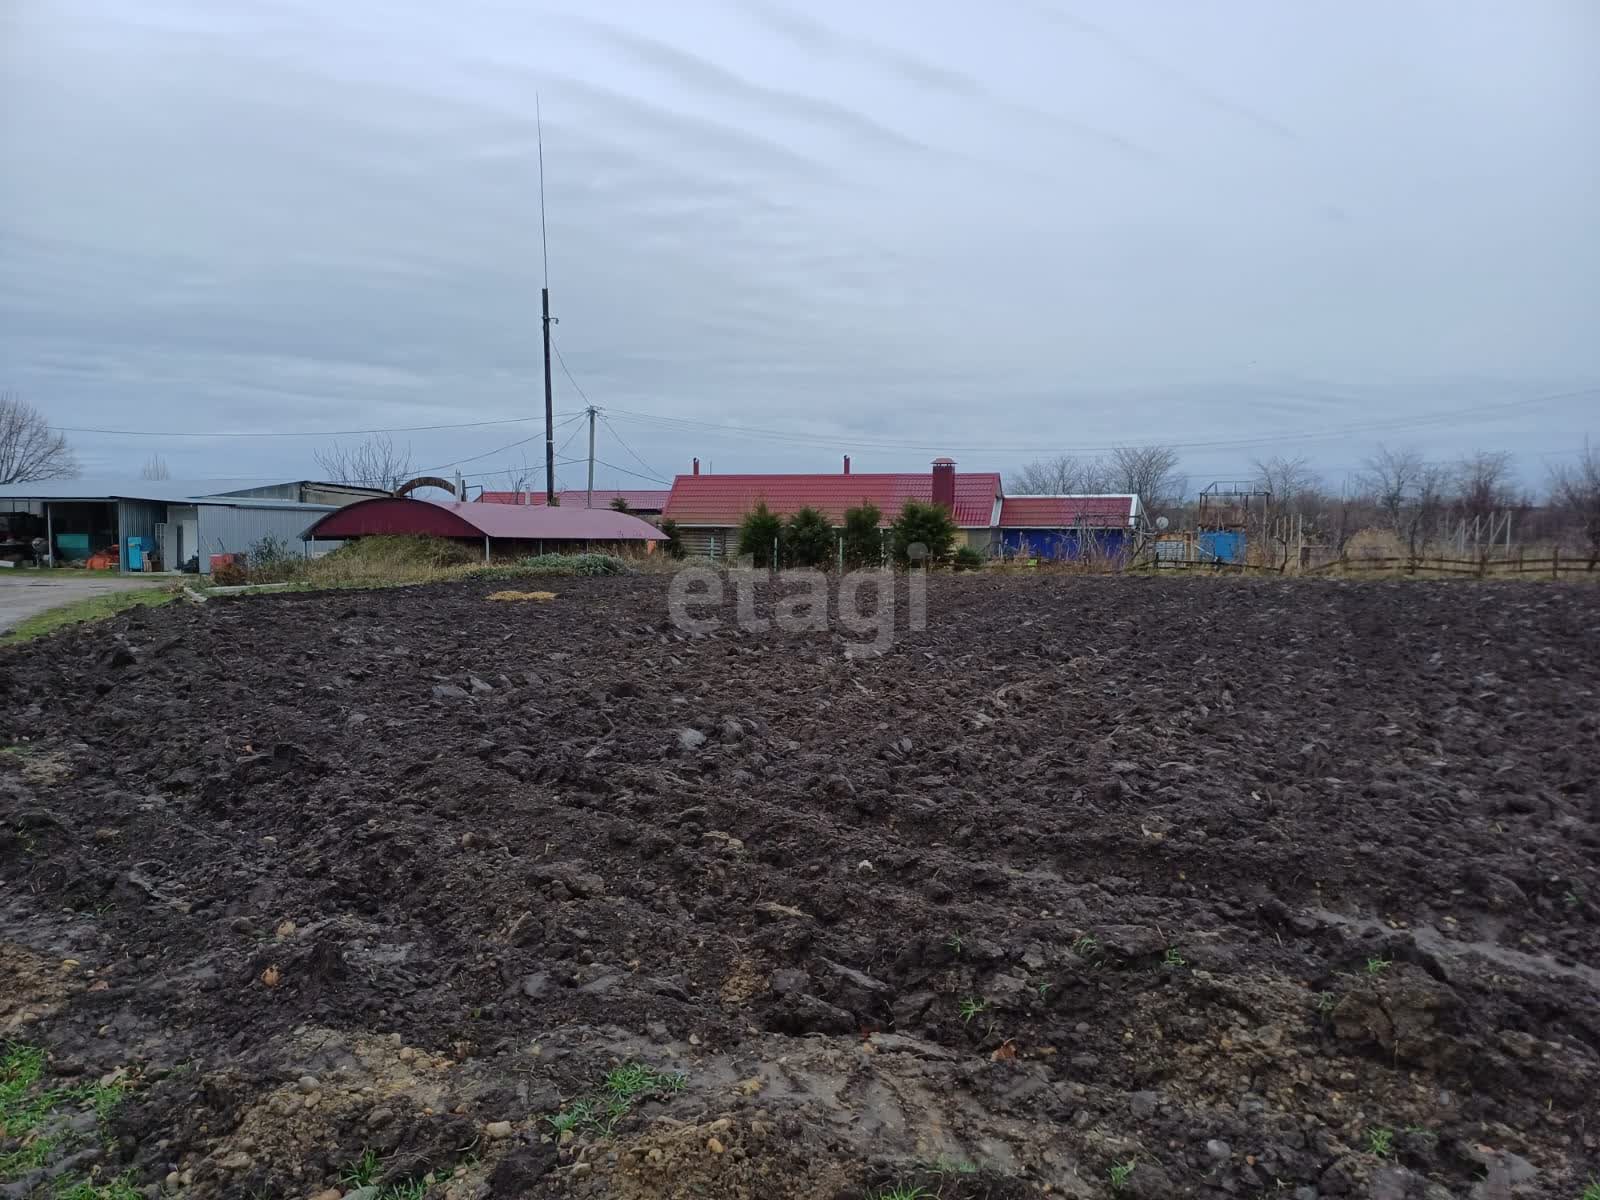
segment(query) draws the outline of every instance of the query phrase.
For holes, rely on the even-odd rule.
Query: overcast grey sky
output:
[[[0,0],[0,378],[64,426],[201,431],[329,430],[480,421],[542,414],[535,94],[542,98],[556,340],[576,380],[640,458],[602,427],[601,458],[669,476],[697,453],[720,470],[833,469],[846,451],[860,470],[921,468],[937,444],[970,468],[1005,470],[1036,454],[1126,442],[1175,441],[1194,480],[1245,473],[1254,455],[1305,452],[1336,475],[1382,439],[1447,457],[1473,446],[1514,449],[1529,476],[1600,428],[1600,393],[1523,403],[1600,384],[1600,5],[1588,0],[1250,2],[684,0],[674,3],[350,0]],[[158,439],[72,434],[89,471],[126,474],[157,449],[179,477],[308,473],[314,439]],[[540,425],[401,434],[421,468],[475,456],[470,472],[542,462]],[[628,412],[808,433],[793,441],[649,423]],[[558,364],[555,407],[569,413],[584,403]],[[603,466],[600,483],[641,483]]]

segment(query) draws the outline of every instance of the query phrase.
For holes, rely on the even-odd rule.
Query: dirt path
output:
[[[0,651],[0,727],[22,751],[0,754],[0,1026],[49,1054],[53,1078],[129,1081],[89,1169],[194,1196],[311,1196],[355,1184],[365,1150],[386,1196],[433,1196],[870,1197],[895,1184],[946,1197],[1566,1197],[1600,1171],[1600,640],[1600,591],[1555,585],[936,579],[927,629],[863,658],[834,633],[681,635],[668,621],[662,580],[563,580],[550,604],[487,604],[493,584],[256,598],[127,615],[41,648]],[[71,1173],[57,1160],[11,1182],[25,1189]]]
[[[0,634],[10,631],[26,619],[44,611],[80,600],[140,587],[159,586],[165,579],[122,578],[88,575],[67,569],[43,570],[13,568],[0,571]]]

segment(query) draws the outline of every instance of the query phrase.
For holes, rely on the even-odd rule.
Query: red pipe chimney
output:
[[[849,455],[843,455],[843,475],[850,475],[851,461]]]
[[[932,461],[932,502],[944,506],[953,516],[955,505],[955,461],[947,457],[940,457]]]
[[[693,458],[692,474],[696,476],[700,475],[700,463],[698,457]]]

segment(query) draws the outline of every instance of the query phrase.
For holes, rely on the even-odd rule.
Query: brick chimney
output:
[[[692,470],[692,474],[697,477],[700,473],[700,462],[697,456],[693,459]]]
[[[955,507],[955,461],[947,457],[940,457],[932,461],[932,501],[945,507],[953,516]]]
[[[851,466],[850,455],[843,455],[843,474],[848,476],[850,474]]]

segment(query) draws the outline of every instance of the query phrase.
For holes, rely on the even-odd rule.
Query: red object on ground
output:
[[[662,532],[639,517],[605,508],[594,509],[431,500],[385,497],[359,501],[323,516],[303,534],[306,539],[343,539],[384,534],[425,535],[453,538],[565,541],[658,541]]]
[[[220,569],[227,569],[241,564],[239,560],[243,557],[238,554],[232,552],[216,554],[209,556],[209,564],[211,572],[215,573]]]

